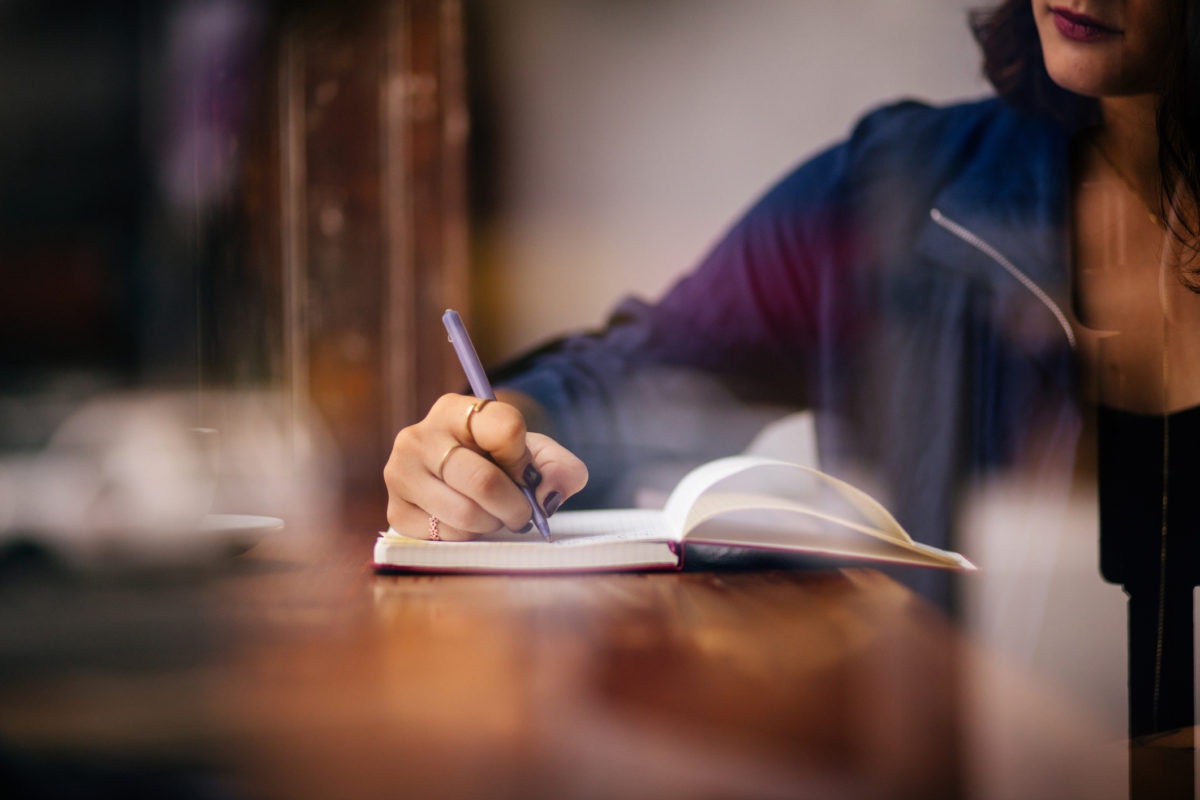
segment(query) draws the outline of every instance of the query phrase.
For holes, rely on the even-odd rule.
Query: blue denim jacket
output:
[[[1001,470],[1029,470],[1038,481],[1069,481],[1080,417],[1075,397],[1074,336],[1070,322],[1067,221],[1070,134],[1048,121],[1027,116],[994,99],[938,108],[905,101],[864,116],[848,139],[800,165],[752,206],[702,262],[654,305],[631,299],[618,306],[605,330],[555,341],[501,372],[501,383],[536,397],[551,412],[559,439],[587,461],[593,478],[581,501],[601,504],[629,502],[616,491],[629,467],[664,460],[704,460],[740,448],[766,416],[783,408],[807,408],[815,412],[822,468],[867,485],[917,538],[939,547],[954,547],[954,523],[961,491]]]

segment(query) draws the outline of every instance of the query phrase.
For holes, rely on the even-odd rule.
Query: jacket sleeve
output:
[[[819,349],[854,322],[850,306],[854,241],[844,191],[849,144],[834,147],[799,166],[754,203],[692,272],[677,282],[656,305],[630,298],[619,304],[602,331],[563,338],[505,367],[496,377],[500,384],[535,397],[551,415],[558,439],[587,462],[592,478],[582,504],[628,503],[629,469],[667,462],[685,466],[740,450],[767,421],[813,402],[811,387]]]

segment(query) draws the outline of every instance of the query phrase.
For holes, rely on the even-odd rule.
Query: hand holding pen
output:
[[[549,540],[549,526],[545,520],[569,497],[586,485],[587,469],[579,459],[548,436],[528,431],[520,407],[531,407],[532,399],[502,393],[497,400],[457,313],[448,310],[443,319],[476,397],[449,393],[438,399],[423,420],[399,432],[383,475],[389,491],[388,522],[395,531],[417,539],[463,540],[505,528],[525,533],[535,528]]]
[[[479,412],[486,403],[496,400],[496,396],[463,322],[456,311],[448,309],[443,316],[443,323],[475,396],[480,399],[467,414],[468,434],[473,435],[470,430],[471,415]],[[539,505],[533,491],[541,482],[542,476],[531,461],[514,481],[525,497],[530,507],[532,523],[547,542],[552,539],[545,513]]]

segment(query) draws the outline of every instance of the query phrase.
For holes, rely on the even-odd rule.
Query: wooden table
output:
[[[368,567],[372,522],[346,525],[360,532],[307,540],[280,537],[213,571],[84,579],[43,576],[0,582],[0,757],[0,778],[56,787],[64,781],[152,790],[147,796],[305,798],[752,798],[1125,797],[1126,744],[970,643],[943,616],[900,585],[872,570],[765,570],[537,577],[375,576]]]

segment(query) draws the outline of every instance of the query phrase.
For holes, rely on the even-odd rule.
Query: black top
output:
[[[1138,414],[1100,407],[1097,418],[1100,519],[1100,569],[1106,580],[1123,585],[1129,598],[1129,731],[1133,737],[1192,726],[1194,722],[1193,588],[1200,576],[1197,554],[1200,526],[1200,406],[1164,416]]]
[[[1200,535],[1200,406],[1166,415],[1144,415],[1101,407],[1098,411],[1099,482],[1101,542],[1101,570],[1106,580],[1128,586],[1156,585],[1160,583],[1195,585],[1200,577],[1197,542]]]

